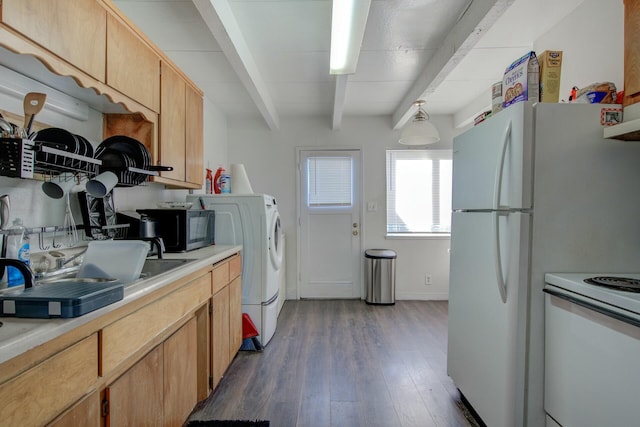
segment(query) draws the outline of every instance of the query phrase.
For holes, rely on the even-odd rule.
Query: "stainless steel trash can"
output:
[[[385,249],[370,249],[365,251],[365,277],[367,289],[366,294],[366,304],[372,304],[390,305],[395,304],[395,264],[397,256],[396,251]]]

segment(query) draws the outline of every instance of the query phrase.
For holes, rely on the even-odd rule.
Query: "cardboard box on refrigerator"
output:
[[[515,103],[525,101],[539,102],[539,64],[535,52],[530,51],[511,64],[506,70],[504,74],[502,83],[503,109]]]
[[[538,57],[538,61],[540,66],[540,102],[546,102],[555,103],[559,102],[559,96],[562,60],[562,51],[549,51],[551,50],[542,52]]]

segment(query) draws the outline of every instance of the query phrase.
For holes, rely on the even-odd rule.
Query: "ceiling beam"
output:
[[[246,42],[229,4],[228,0],[192,0],[195,6],[209,29],[220,46],[224,54],[251,97],[270,129],[274,131],[280,128],[279,118],[274,104]]]
[[[429,99],[428,95],[433,92],[468,53],[482,37],[486,31],[494,25],[498,19],[511,5],[516,0],[473,0],[453,28],[447,35],[443,43],[438,49],[432,58],[427,64],[397,108],[392,117],[393,129],[399,130],[411,118],[413,111],[412,105],[415,100],[422,99],[426,100],[425,109],[428,113]]]
[[[333,111],[333,117],[332,130],[340,130],[342,125],[342,121],[346,96],[346,92],[348,79],[348,75],[344,74],[336,75],[335,82],[334,104]]]

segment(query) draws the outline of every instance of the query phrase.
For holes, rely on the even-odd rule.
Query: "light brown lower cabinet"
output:
[[[75,405],[69,410],[63,414],[50,424],[50,427],[76,427],[80,426],[87,427],[101,427],[101,401],[99,392],[94,391]]]
[[[197,374],[197,351],[198,347],[197,320],[194,316],[191,320],[164,342],[163,346],[164,354],[164,425],[181,427],[197,402],[198,381]]]
[[[150,352],[113,383],[104,390],[104,401],[108,403],[105,426],[127,426],[148,425],[159,426],[163,424],[163,365],[162,361],[163,355],[162,346],[158,346]]]
[[[229,326],[229,287],[226,286],[215,294],[212,299],[212,304],[211,327],[212,332],[211,355],[212,388],[215,389],[227,368],[230,363],[230,349]]]
[[[230,362],[234,358],[242,344],[242,280],[240,276],[237,276],[229,285],[229,349],[229,358]]]
[[[241,344],[241,259],[239,254],[229,258],[175,282],[155,295],[151,294],[144,300],[133,303],[130,309],[122,308],[121,316],[110,313],[102,320],[98,319],[87,337],[86,332],[69,332],[71,344],[59,351],[43,346],[0,366],[0,373],[6,372],[9,366],[33,366],[0,384],[0,425],[40,426],[45,425],[58,427],[77,426],[99,427],[119,426],[182,426],[195,405],[213,390],[235,356]],[[28,361],[42,360],[34,364]]]
[[[230,364],[237,353],[242,343],[242,301],[241,276],[242,262],[241,257],[237,256],[231,259],[227,264],[214,267],[212,274],[212,284],[211,335],[211,388],[215,389]]]
[[[98,377],[98,336],[94,334],[83,339],[10,380],[0,385],[0,425],[15,426],[38,426],[53,419],[88,393],[95,384]]]
[[[156,347],[105,390],[104,400],[108,403],[108,414],[106,418],[106,426],[137,426],[141,425],[182,426],[197,401],[197,378],[196,374],[197,360],[197,319],[193,317],[162,344]]]

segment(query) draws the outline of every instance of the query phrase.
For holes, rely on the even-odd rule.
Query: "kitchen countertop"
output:
[[[220,261],[237,253],[242,249],[242,245],[216,245],[184,253],[164,253],[164,259],[196,259],[196,261],[187,263],[168,272],[135,282],[124,287],[124,299],[79,317],[63,319],[62,318],[40,319],[1,317],[2,326],[0,328],[0,364],[46,342],[51,340],[131,302],[151,293],[189,274],[197,271],[204,267]]]

